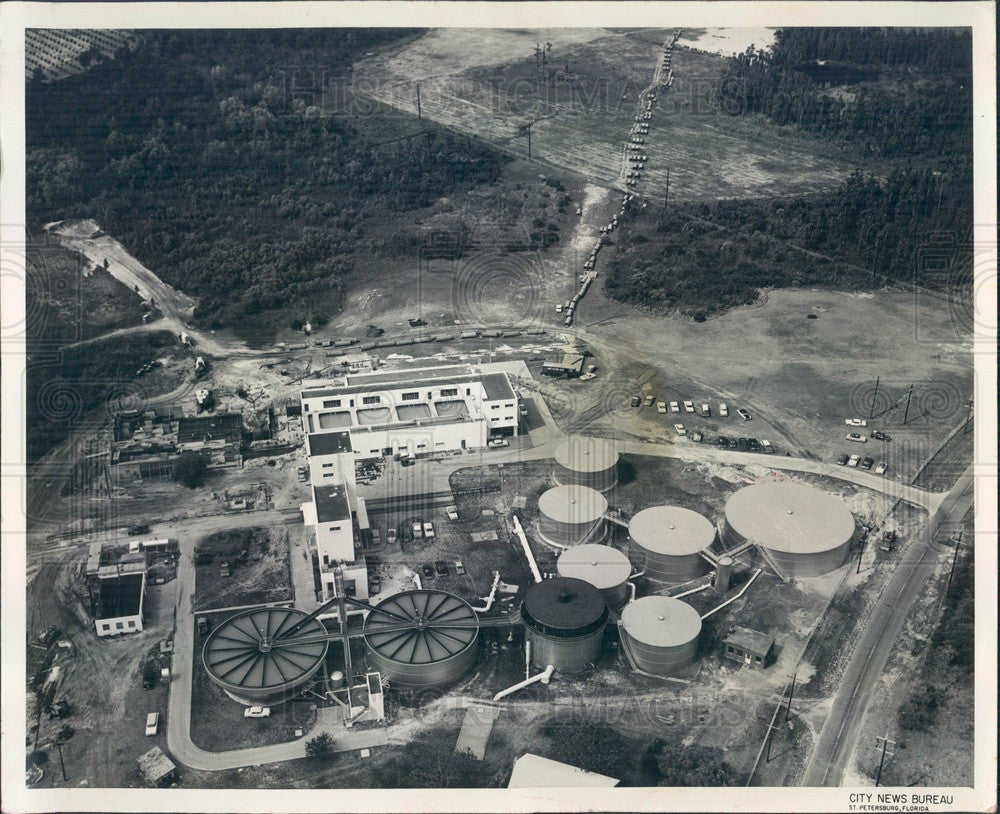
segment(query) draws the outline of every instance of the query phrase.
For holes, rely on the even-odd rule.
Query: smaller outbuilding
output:
[[[143,631],[143,608],[146,583],[146,573],[144,572],[124,574],[119,577],[100,580],[95,618],[95,626],[98,637],[104,637]]]
[[[154,786],[165,786],[177,779],[177,766],[163,751],[160,747],[156,746],[138,758],[139,769],[147,782]]]
[[[775,641],[774,636],[745,627],[735,627],[726,638],[723,643],[722,656],[727,659],[738,662],[745,666],[762,669],[773,663],[775,659],[774,649]]]

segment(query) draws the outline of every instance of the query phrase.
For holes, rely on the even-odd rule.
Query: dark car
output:
[[[445,576],[449,574],[449,568],[447,562],[443,561],[435,561],[435,570],[438,575]]]
[[[885,433],[879,430],[873,430],[870,434],[873,439],[887,442],[892,439]]]
[[[867,457],[862,460],[861,465],[862,468],[867,470],[871,469],[874,464],[874,459],[870,457]]]
[[[745,438],[739,438],[737,442],[739,450],[748,450],[749,446],[749,439]]]
[[[641,399],[638,395],[634,395],[631,399],[631,407],[639,407],[641,404]]]
[[[127,532],[128,536],[133,536],[149,534],[151,530],[149,524],[139,524],[128,527]]]
[[[729,441],[727,437],[723,436],[719,436],[717,442],[717,443],[720,448],[724,448],[728,447]]]
[[[398,537],[404,542],[412,542],[414,539],[414,535],[411,526],[409,522],[404,522],[398,526]]]
[[[207,617],[199,617],[197,623],[197,630],[200,635],[206,635],[209,631],[209,623]]]
[[[737,449],[739,446],[737,439],[731,438],[728,442],[729,449]]]
[[[837,465],[846,465],[849,459],[849,455],[843,452],[837,459]]]
[[[761,450],[761,445],[757,438],[748,438],[748,449],[751,451],[757,452]]]
[[[422,573],[425,579],[432,580],[435,576],[435,571],[433,566],[429,563],[425,563],[421,568]]]

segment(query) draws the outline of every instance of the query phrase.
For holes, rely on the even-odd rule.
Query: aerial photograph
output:
[[[27,28],[24,32],[24,431],[25,621],[22,675],[24,744],[19,778],[27,790],[247,790],[752,788],[904,789],[886,810],[932,811],[976,782],[976,468],[976,379],[977,332],[976,275],[985,261],[974,240],[973,37],[970,27],[223,28]]]

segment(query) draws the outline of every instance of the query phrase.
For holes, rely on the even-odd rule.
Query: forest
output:
[[[969,71],[971,48],[968,32],[865,29],[781,29],[771,52],[750,50],[725,62],[720,78],[723,92],[776,123],[818,133],[819,137],[853,144],[876,157],[879,173],[856,171],[833,191],[790,197],[736,199],[676,205],[622,231],[604,283],[609,297],[659,309],[675,309],[699,319],[757,300],[759,288],[812,285],[852,290],[911,284],[940,291],[971,285],[972,167],[972,113]],[[798,69],[818,61],[843,60],[836,65],[839,79],[860,72],[864,81],[832,88]]]
[[[27,221],[31,230],[58,218],[91,217],[162,278],[200,300],[194,321],[205,327],[265,325],[276,312],[293,307],[329,313],[337,309],[352,271],[352,255],[373,219],[426,206],[438,198],[497,178],[507,159],[486,146],[430,126],[414,137],[398,139],[387,128],[384,139],[373,143],[353,126],[357,117],[373,114],[370,104],[346,98],[337,85],[354,58],[383,43],[413,34],[402,29],[147,32],[141,49],[95,66],[87,73],[49,84],[32,81],[27,86]]]

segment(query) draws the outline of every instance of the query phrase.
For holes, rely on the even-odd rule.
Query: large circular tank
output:
[[[539,497],[539,534],[543,542],[558,548],[565,548],[585,543],[601,542],[607,534],[607,526],[604,518],[608,507],[607,501],[601,493],[589,487],[574,485],[552,487]]]
[[[411,590],[388,597],[369,614],[362,629],[371,660],[392,686],[412,690],[445,686],[460,678],[472,667],[475,659],[479,624],[477,615],[468,603],[453,594],[434,590]]]
[[[731,495],[725,507],[724,539],[731,547],[749,541],[759,546],[784,577],[810,577],[824,574],[843,566],[856,532],[856,524],[852,514],[840,499],[809,485],[788,481],[770,481],[749,486]]]
[[[570,436],[560,443],[555,452],[555,467],[552,475],[558,485],[578,485],[585,486],[601,491],[606,491],[617,484],[619,455],[612,442],[602,439],[580,436]]]
[[[696,578],[705,572],[708,564],[700,554],[712,545],[716,536],[716,529],[708,519],[689,509],[673,506],[654,506],[641,511],[634,515],[629,524],[630,555],[638,565],[645,567],[645,576],[652,581],[666,584],[683,582]]]
[[[629,603],[622,612],[621,619],[623,636],[636,664],[641,670],[658,675],[671,675],[694,661],[702,624],[699,614],[689,605],[672,597],[651,595]]]
[[[322,666],[328,646],[328,632],[321,622],[313,619],[301,624],[307,618],[307,613],[291,608],[271,607],[247,610],[230,617],[215,629],[208,638],[203,649],[202,660],[209,677],[235,700],[248,705],[274,705],[289,700],[299,693]]]
[[[559,576],[580,579],[592,585],[601,591],[610,607],[617,608],[623,604],[628,594],[627,581],[632,571],[631,563],[624,553],[607,545],[595,544],[583,544],[565,550],[558,558],[557,567]]]
[[[550,665],[563,672],[575,672],[589,668],[599,660],[603,635],[608,616],[607,604],[601,592],[594,586],[580,579],[559,576],[534,584],[527,592],[521,610],[528,641],[531,645],[531,663],[541,670]]]

